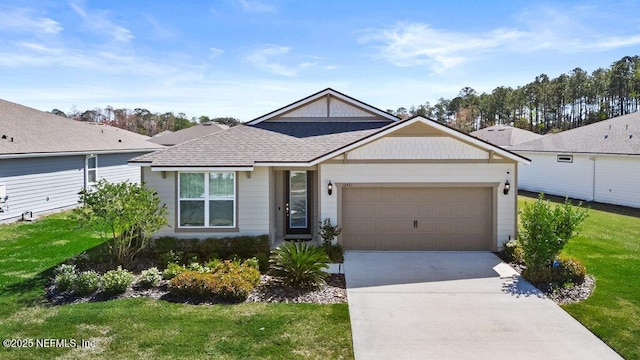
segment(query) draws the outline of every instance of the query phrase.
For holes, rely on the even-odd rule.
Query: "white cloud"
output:
[[[210,47],[210,55],[212,58],[216,58],[220,56],[224,53],[224,50],[217,48],[212,47],[211,49]]]
[[[276,9],[274,5],[268,4],[266,2],[257,0],[237,0],[237,2],[242,8],[245,11],[253,13],[275,13]]]
[[[399,23],[390,29],[376,30],[370,30],[358,40],[362,43],[368,44],[373,43],[375,48],[379,50],[379,56],[397,66],[406,66],[427,65],[440,72],[464,63],[469,55],[476,53],[490,51],[509,43],[522,39],[525,34],[516,30],[498,29],[488,32],[476,34],[472,34],[435,29],[426,24],[416,23]]]
[[[60,23],[48,17],[36,16],[34,15],[32,10],[26,9],[2,8],[0,10],[3,14],[3,18],[0,22],[0,29],[5,30],[19,32],[24,32],[38,34],[59,34],[63,29]]]
[[[71,3],[70,5],[73,10],[83,19],[83,23],[85,27],[95,32],[109,37],[118,42],[126,43],[131,41],[134,37],[130,30],[114,23],[108,19],[110,13],[106,11],[97,11],[89,12],[76,3]]]
[[[293,64],[286,64],[287,59],[294,58],[301,58],[301,56],[292,55],[290,47],[275,45],[269,45],[263,46],[246,56],[245,60],[254,66],[258,68],[274,74],[290,77],[296,77],[300,71],[317,65],[317,61],[299,61]],[[303,58],[309,58],[303,56]],[[293,61],[288,61],[290,63]]]
[[[588,26],[595,21],[603,22],[602,10],[591,6],[583,6],[570,9],[558,9],[550,7],[527,8],[515,17],[515,25],[490,29],[486,31],[476,32],[465,32],[432,27],[430,24],[400,22],[390,27],[364,30],[359,39],[359,43],[370,45],[377,51],[375,56],[399,67],[426,66],[439,73],[476,59],[487,54],[508,53],[524,54],[542,50],[549,52],[570,53],[583,53],[607,51],[640,45],[640,32],[628,32],[638,27],[621,25],[604,29]]]

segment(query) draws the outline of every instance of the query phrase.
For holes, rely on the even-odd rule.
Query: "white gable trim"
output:
[[[264,115],[248,122],[247,125],[254,125],[272,118],[277,117],[294,109],[302,106],[305,104],[311,103],[324,97],[330,95],[346,103],[365,110],[366,111],[382,117],[394,122],[400,120],[396,117],[386,112],[336,91],[330,88],[324,90],[279,109]]]
[[[400,123],[396,126],[391,126],[387,129],[371,136],[351,144],[347,146],[324,155],[310,162],[311,166],[325,161],[356,148],[372,142],[383,137],[393,133],[405,127],[419,122],[443,132],[456,139],[461,140],[488,151],[492,151],[501,156],[526,165],[530,164],[530,160],[524,158],[518,155],[514,154],[499,147],[486,143],[471,136],[463,134],[457,131],[420,116],[417,116]]]

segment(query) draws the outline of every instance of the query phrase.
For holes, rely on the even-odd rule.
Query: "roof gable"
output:
[[[371,122],[375,121],[390,122],[398,121],[398,118],[384,111],[343,94],[330,88],[324,90],[248,122],[247,125],[254,125],[264,122],[353,122],[362,121]]]
[[[414,138],[438,138],[447,137],[453,140],[438,140],[432,141],[416,140],[412,146],[417,146],[424,155],[430,151],[438,152],[442,150],[437,147],[447,146],[451,151],[458,151],[458,155],[449,153],[440,155],[450,159],[461,158],[473,158],[484,159],[491,158],[494,154],[503,159],[507,159],[529,165],[530,160],[522,156],[444,125],[420,116],[416,116],[411,118],[388,125],[377,132],[362,138],[357,141],[315,159],[311,163],[316,164],[346,153],[363,147],[385,137]],[[402,141],[390,140],[385,140],[379,144],[374,145],[369,148],[375,152],[381,152],[380,146],[389,149],[398,145]],[[367,156],[362,153],[357,156]],[[411,149],[406,149],[408,153]],[[429,156],[439,156],[434,154]]]

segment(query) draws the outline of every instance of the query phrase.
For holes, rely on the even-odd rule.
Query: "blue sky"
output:
[[[234,116],[244,121],[254,118],[325,88],[330,87],[383,109],[434,102],[440,97],[451,98],[464,86],[487,92],[500,85],[515,86],[526,84],[543,72],[553,77],[579,67],[589,72],[599,67],[606,67],[623,56],[640,54],[640,2],[634,1],[386,1],[293,1],[281,0],[149,1],[93,1],[1,0],[0,5],[0,98],[48,111],[54,108],[67,112],[74,106],[81,110],[98,107],[144,107],[153,112],[183,112],[190,116]]]

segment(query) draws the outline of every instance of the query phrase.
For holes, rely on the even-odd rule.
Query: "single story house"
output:
[[[173,132],[167,131],[162,132],[151,138],[148,141],[158,144],[167,146],[171,146],[188,141],[214,133],[222,131],[228,128],[226,125],[216,124],[212,122],[203,123]]]
[[[521,167],[520,174],[519,189],[568,197],[584,200],[640,208],[640,112],[613,118],[577,128],[546,136],[539,139],[507,148],[533,160],[532,165],[527,167]]]
[[[128,159],[163,148],[163,146],[147,142],[148,137],[117,128],[97,124],[76,121],[0,99],[0,223],[21,219],[26,212],[28,217],[78,205],[78,192],[102,178],[112,182],[125,181],[140,182],[140,173],[138,168],[128,166]]]
[[[530,141],[543,137],[544,136],[533,132],[515,127],[498,124],[469,133],[470,135],[491,143],[502,147],[511,146]]]
[[[529,164],[526,158],[426,118],[418,116],[403,120],[337,91],[328,88],[241,125],[182,144],[133,159],[129,163],[141,165],[143,181],[157,192],[167,207],[169,225],[158,232],[155,236],[194,237],[218,237],[268,234],[274,246],[285,239],[318,239],[318,223],[327,218],[344,229],[338,240],[346,249],[375,250],[496,250],[516,235],[517,187],[517,163]]]

